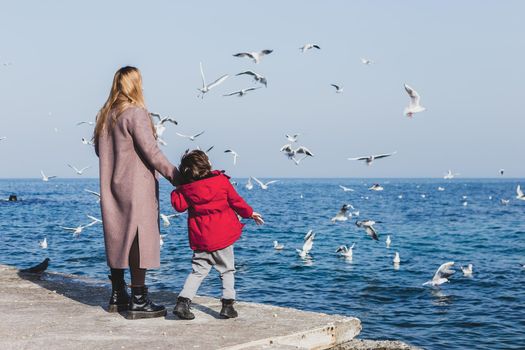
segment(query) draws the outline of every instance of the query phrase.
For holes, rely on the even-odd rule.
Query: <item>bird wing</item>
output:
[[[272,50],[266,49],[261,51],[258,53],[262,56],[263,55],[267,55],[272,53],[274,51]]]
[[[338,90],[341,88],[337,85],[335,84],[334,84],[329,84]]]
[[[227,94],[222,95],[224,96],[232,96],[238,94],[242,93],[240,92],[242,91],[236,91],[234,92],[229,93]]]
[[[368,235],[374,240],[379,240],[377,233],[377,231],[372,227],[374,226],[365,226],[365,230]]]
[[[244,89],[244,93],[245,92],[256,90],[262,88],[260,87],[252,87]]]
[[[260,180],[255,177],[252,177],[254,181],[255,181],[262,187],[264,185]]]
[[[524,197],[524,194],[522,190],[521,191],[521,187],[518,183],[516,190],[518,198],[519,197]]]
[[[100,193],[86,189],[83,190],[85,191],[92,194],[97,196],[100,197]]]
[[[283,146],[282,146],[280,150],[282,152],[292,152],[291,144],[287,144]]]
[[[175,125],[178,125],[178,122],[172,118],[168,117],[166,117],[161,119],[160,119],[159,123],[163,125],[165,122],[169,122]]]
[[[314,44],[312,47],[317,49],[321,49],[319,45]]]
[[[46,177],[42,169],[41,172],[40,171],[42,178],[45,178]]]
[[[280,180],[273,180],[268,182],[264,185],[270,185],[270,184],[278,182]]]
[[[345,245],[340,245],[342,246],[339,246],[335,252],[337,253],[341,252],[345,253],[349,250],[348,249]]]
[[[149,113],[151,117],[156,118],[157,118],[160,122],[161,118],[160,114],[156,113]]]
[[[95,217],[90,215],[85,215],[94,222],[101,222],[103,221]]]
[[[206,87],[205,78],[202,65],[202,62],[200,62],[200,70],[202,82],[202,87],[204,88]]]
[[[51,179],[55,178],[58,176],[49,176],[46,178]]]
[[[256,77],[258,76],[258,74],[252,71],[246,71],[236,74],[236,76],[243,75],[250,75]]]
[[[75,171],[78,172],[78,169],[75,167],[69,164],[66,164]]]
[[[369,158],[368,156],[363,156],[361,157],[347,158],[349,160],[365,160]]]
[[[65,230],[72,231],[76,231],[77,228],[66,227],[60,226],[59,227]]]
[[[79,171],[82,172],[90,168],[92,166],[87,166],[83,168]]]
[[[373,155],[374,159],[378,159],[388,157],[393,155],[397,153],[397,151],[387,154]]]
[[[249,57],[253,59],[253,55],[251,53],[245,52],[240,52],[242,53],[233,54],[234,57]]]
[[[197,134],[193,135],[193,138],[195,138],[203,134],[205,131],[203,131]]]
[[[296,153],[304,154],[308,156],[312,156],[313,158],[313,153],[310,151],[305,147],[304,146],[300,146],[296,151]]]
[[[451,276],[454,272],[452,269],[450,269],[454,264],[454,262],[446,262],[439,267],[435,274],[433,278],[433,280],[436,280],[442,278],[447,278]]]
[[[315,232],[314,234],[313,230],[309,230],[304,237],[304,241],[310,240],[309,239],[313,236],[315,236]]]
[[[178,133],[177,131],[176,134],[177,135],[181,137],[188,138],[190,138],[190,136]]]
[[[412,106],[413,105],[419,105],[420,97],[418,93],[412,88],[406,84],[404,84],[405,89],[410,97]]]
[[[210,84],[208,85],[208,89],[210,89],[220,84],[228,78],[230,76],[227,74],[225,74]]]

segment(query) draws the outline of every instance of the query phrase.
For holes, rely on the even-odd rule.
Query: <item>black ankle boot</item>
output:
[[[127,319],[133,319],[150,318],[161,317],[166,315],[166,308],[161,305],[157,305],[151,301],[148,297],[148,290],[146,286],[142,286],[138,287],[131,287],[132,294],[128,309]]]
[[[238,312],[234,309],[233,305],[234,303],[234,299],[221,299],[222,304],[222,308],[220,312],[220,316],[224,318],[234,318],[238,317]]]
[[[127,310],[130,299],[127,291],[127,287],[124,279],[122,278],[113,280],[112,276],[108,274],[108,276],[112,283],[112,291],[109,302],[108,312],[118,312]]]
[[[187,298],[183,297],[179,297],[178,296],[176,305],[174,308],[173,312],[178,318],[186,320],[191,320],[195,318],[195,316],[190,310],[191,300]]]

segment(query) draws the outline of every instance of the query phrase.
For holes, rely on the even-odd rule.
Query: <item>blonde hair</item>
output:
[[[146,109],[142,88],[142,79],[139,69],[130,66],[126,66],[121,68],[115,73],[109,96],[103,106],[98,113],[96,119],[96,124],[93,137],[93,141],[97,142],[98,138],[105,130],[110,112],[114,109],[113,119],[110,128],[114,126],[118,118],[123,111],[132,106],[140,107]],[[153,133],[155,134],[153,123],[151,123]]]

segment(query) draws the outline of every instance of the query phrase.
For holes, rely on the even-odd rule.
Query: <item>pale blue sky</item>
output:
[[[505,168],[509,177],[525,177],[521,153],[525,145],[525,120],[521,103],[525,94],[525,42],[524,1],[488,1],[217,1],[181,2],[163,1],[2,1],[0,16],[0,63],[13,61],[13,66],[0,66],[0,135],[9,137],[0,143],[1,177],[38,177],[41,168],[51,175],[74,176],[65,163],[94,166],[85,175],[96,178],[98,161],[90,147],[82,145],[79,138],[92,136],[89,126],[76,127],[77,120],[92,120],[107,97],[114,72],[123,65],[134,65],[142,70],[148,109],[175,117],[180,124],[164,133],[169,145],[162,149],[175,164],[186,147],[216,145],[211,154],[214,165],[235,176],[282,177],[439,177],[449,168],[468,177],[496,177],[499,168]],[[196,97],[200,82],[199,61],[203,62],[208,81],[226,73],[232,75],[250,68],[267,76],[269,86],[244,97],[221,97],[225,93],[253,85],[248,77],[231,77],[202,101]],[[300,142],[316,154],[297,167],[278,152],[285,142],[284,133],[301,133]],[[409,100],[402,86],[406,82],[420,92],[426,111],[409,120],[401,113]],[[399,154],[368,167],[361,163],[348,161],[347,157],[395,151]],[[231,57],[236,51],[274,49],[258,66],[248,60]],[[207,130],[194,144],[175,135],[175,131],[187,134]],[[301,54],[298,48],[307,41],[319,44],[323,50]],[[231,147],[241,155],[235,168],[230,157],[221,152]],[[344,94],[335,94],[329,83],[343,84]],[[370,67],[359,63],[362,56],[378,62]]]

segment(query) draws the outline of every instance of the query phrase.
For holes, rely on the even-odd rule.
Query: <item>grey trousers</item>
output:
[[[236,296],[234,286],[234,274],[235,270],[234,263],[234,253],[233,244],[225,248],[212,252],[194,251],[192,261],[192,271],[186,279],[183,289],[179,294],[180,297],[184,297],[193,300],[202,282],[210,271],[212,266],[220,273],[220,277],[222,281],[222,299],[235,299]]]

